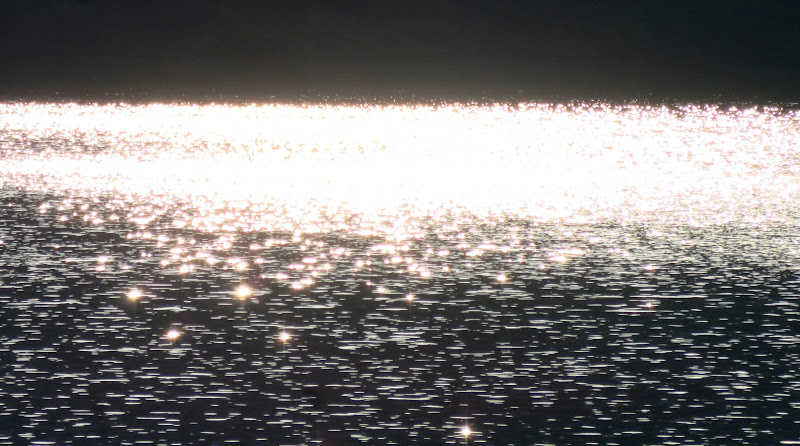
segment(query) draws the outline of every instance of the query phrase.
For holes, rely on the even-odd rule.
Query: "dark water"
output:
[[[0,444],[489,444],[493,445],[572,444],[794,444],[800,441],[800,273],[797,262],[800,239],[792,191],[758,183],[762,177],[709,167],[692,200],[631,194],[623,197],[629,212],[606,213],[597,205],[560,218],[552,207],[487,209],[453,204],[372,213],[318,205],[303,209],[266,200],[215,201],[207,195],[147,193],[106,186],[106,177],[80,176],[64,162],[48,168],[41,152],[68,153],[64,139],[48,139],[33,126],[3,132],[6,166],[0,200]],[[726,195],[708,184],[725,184],[726,174],[751,195],[735,195],[720,207],[693,208],[688,203],[720,203]],[[794,148],[764,159],[792,174]],[[796,184],[795,176],[769,171],[777,185]],[[78,143],[102,153],[111,150],[97,140]],[[777,133],[784,142],[797,137],[795,126]],[[507,170],[491,165],[485,174],[502,177]],[[97,158],[74,158],[89,170]],[[677,183],[696,176],[673,173]],[[253,294],[235,294],[244,283]],[[41,172],[23,166],[33,162]]]
[[[468,256],[449,256],[444,263],[464,271],[455,278],[406,279],[378,253],[371,255],[373,271],[335,273],[300,291],[260,275],[259,267],[246,273],[202,268],[184,279],[156,268],[140,252],[170,255],[153,243],[126,240],[125,234],[137,228],[125,220],[101,229],[57,222],[37,210],[46,197],[5,188],[0,209],[2,330],[0,398],[3,442],[196,444],[200,443],[337,444],[437,444],[457,441],[458,428],[467,421],[475,432],[470,441],[479,444],[770,444],[797,437],[800,382],[798,348],[800,282],[793,266],[771,257],[785,242],[797,243],[797,227],[728,225],[712,228],[677,227],[661,237],[648,236],[646,226],[608,223],[576,227],[501,219],[489,227],[477,223],[466,240],[501,236],[512,228],[543,250],[585,245],[593,237],[626,247],[630,257],[596,249],[566,264],[539,269],[530,257],[520,264],[508,255],[491,255],[467,269]],[[258,255],[280,262],[309,255],[300,241],[254,253],[249,245],[271,239],[291,240],[292,233],[238,233],[229,254],[251,261]],[[363,254],[369,250],[369,239],[341,239],[338,233],[310,237]],[[97,257],[110,254],[113,259],[133,259],[127,271],[96,271]],[[442,233],[410,243],[411,252],[424,251],[429,244],[451,247],[454,241]],[[231,298],[231,290],[244,279],[257,290],[246,303]],[[150,295],[133,304],[124,295],[133,285]],[[163,336],[170,327],[179,327],[183,335],[172,344]],[[640,257],[659,260],[657,270],[642,270]],[[293,334],[285,346],[275,337],[282,328]],[[492,273],[498,266],[507,271],[507,281],[500,283]],[[369,279],[387,286],[382,294],[366,284]]]

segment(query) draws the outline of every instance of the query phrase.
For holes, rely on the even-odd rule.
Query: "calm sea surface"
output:
[[[578,444],[800,444],[800,112],[771,108],[669,107],[527,104],[493,106],[143,105],[92,105],[0,103],[0,444],[268,444],[273,445],[428,444],[555,445]]]

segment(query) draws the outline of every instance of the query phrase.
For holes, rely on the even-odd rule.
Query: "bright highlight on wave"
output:
[[[341,211],[370,216],[458,210],[480,215],[503,213],[544,220],[595,221],[610,218],[638,218],[643,215],[686,221],[725,221],[744,218],[782,219],[787,204],[797,200],[800,135],[800,114],[772,108],[742,110],[692,106],[671,109],[639,106],[525,104],[485,106],[453,105],[436,107],[386,106],[357,107],[273,105],[236,106],[150,105],[94,105],[0,104],[0,149],[0,184],[53,192],[161,197],[164,203],[185,203],[182,224],[198,229],[216,229],[232,219],[256,229],[272,223],[259,220],[266,212],[293,221],[312,221]]]

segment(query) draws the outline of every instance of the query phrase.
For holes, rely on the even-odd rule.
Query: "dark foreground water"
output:
[[[267,135],[277,141],[222,141],[203,128],[164,132],[161,114],[139,109],[123,120],[139,127],[102,128],[118,110],[6,106],[0,197],[0,444],[493,444],[800,444],[800,234],[796,207],[798,118],[778,111],[695,111],[709,121],[665,109],[648,115],[617,110],[614,119],[587,109],[479,110],[461,144],[520,130],[483,152],[477,143],[466,153],[413,152],[415,134],[443,147],[442,111],[407,111],[381,119],[415,118],[414,135],[393,135],[384,146],[374,135],[353,146],[305,114],[283,118],[318,132],[308,146],[290,141],[307,133]],[[552,126],[583,127],[587,120],[603,122],[582,134],[554,132]],[[182,116],[237,114],[189,107]],[[523,122],[534,112],[549,123],[545,130]],[[430,161],[418,166],[392,152],[394,144],[409,156]],[[497,119],[511,119],[509,126],[495,129]],[[253,149],[253,144],[269,145],[267,153]]]

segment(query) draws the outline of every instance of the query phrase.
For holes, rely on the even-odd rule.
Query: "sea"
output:
[[[800,113],[797,106],[575,102],[326,103],[322,101],[253,104],[0,102],[0,444],[65,445],[443,445],[800,445]]]

